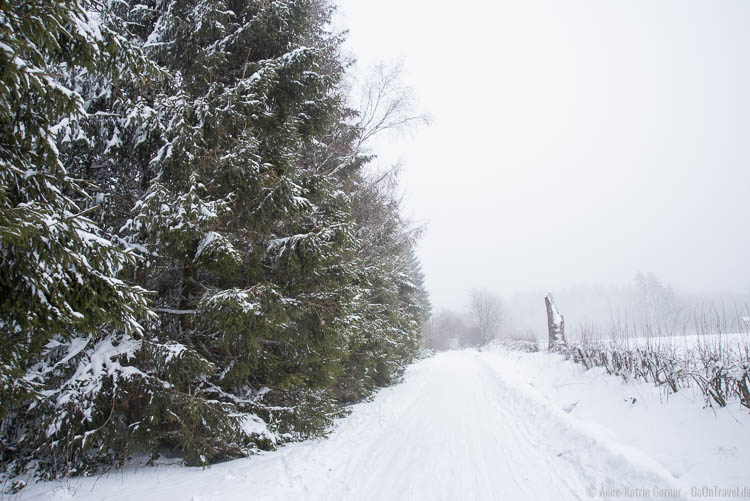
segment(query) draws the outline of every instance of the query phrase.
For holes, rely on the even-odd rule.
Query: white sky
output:
[[[637,271],[652,271],[681,291],[749,293],[750,281],[750,1],[624,0],[466,0],[459,2],[400,0],[338,0],[342,24],[350,29],[348,48],[359,58],[361,70],[376,61],[402,58],[406,82],[415,90],[421,109],[432,115],[433,125],[418,130],[408,139],[379,146],[383,159],[402,158],[405,168],[402,183],[413,218],[430,224],[419,249],[435,306],[462,307],[470,288],[479,285],[506,296],[523,290],[556,289],[577,284],[629,284]]]

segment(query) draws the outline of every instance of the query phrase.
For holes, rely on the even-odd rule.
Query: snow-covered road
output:
[[[99,479],[70,480],[64,483],[29,486],[21,499],[131,500],[146,501],[308,500],[557,500],[601,498],[603,493],[630,493],[613,497],[639,498],[637,489],[648,489],[650,498],[669,497],[676,500],[687,496],[686,485],[650,455],[618,439],[611,430],[595,422],[576,417],[576,403],[566,406],[556,403],[518,371],[521,366],[508,352],[467,350],[442,353],[410,366],[403,384],[381,391],[373,401],[355,406],[351,415],[341,420],[329,438],[290,445],[272,453],[213,466],[205,470],[166,466],[114,473]],[[563,364],[559,360],[543,354],[535,354],[537,363]],[[670,497],[674,492],[656,490],[683,488],[679,497]]]

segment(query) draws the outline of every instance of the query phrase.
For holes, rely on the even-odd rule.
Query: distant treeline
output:
[[[497,295],[485,289],[475,288],[468,295],[467,307],[463,313],[445,308],[440,310],[428,318],[424,326],[424,338],[423,342],[426,348],[434,350],[444,350],[468,347],[479,347],[499,338],[507,338],[512,334],[505,327],[506,308],[502,299]],[[512,338],[517,339],[517,335],[513,334]]]
[[[721,317],[723,332],[742,332],[750,326],[742,317],[750,317],[750,297],[746,294],[698,294],[676,289],[653,273],[636,273],[630,284],[619,286],[604,286],[590,285],[562,288],[553,290],[558,305],[566,320],[566,331],[575,340],[581,331],[608,331],[613,324],[630,325],[632,329],[644,331],[643,335],[668,335],[672,333],[681,333],[695,334],[703,331],[700,325],[703,319]],[[546,340],[547,330],[543,299],[545,290],[512,295],[506,299],[507,313],[506,329],[510,331],[523,333],[532,332],[539,340]]]

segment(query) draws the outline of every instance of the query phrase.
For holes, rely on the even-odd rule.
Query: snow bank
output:
[[[493,360],[493,366],[509,383],[549,405],[561,410],[592,429],[599,429],[614,442],[626,444],[642,452],[663,466],[678,482],[688,497],[693,487],[716,486],[728,488],[737,486],[750,488],[747,466],[750,462],[750,414],[738,401],[730,402],[723,408],[706,407],[700,389],[685,389],[669,394],[649,382],[623,382],[620,377],[608,375],[602,367],[586,370],[583,366],[564,360],[562,356],[545,353],[522,353],[496,347],[484,355]]]

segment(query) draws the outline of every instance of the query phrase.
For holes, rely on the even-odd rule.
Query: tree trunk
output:
[[[545,296],[545,302],[547,314],[549,336],[548,349],[551,351],[556,351],[566,346],[566,343],[564,335],[564,318],[559,312],[550,293]]]

